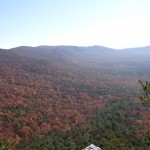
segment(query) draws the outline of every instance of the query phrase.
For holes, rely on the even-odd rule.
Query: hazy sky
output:
[[[0,48],[9,48],[17,46],[26,45],[30,46],[45,45],[74,45],[81,46],[100,45],[115,48],[124,48],[131,47],[146,46],[150,45],[150,0],[0,0]]]

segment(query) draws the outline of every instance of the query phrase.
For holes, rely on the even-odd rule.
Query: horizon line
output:
[[[9,48],[1,48],[0,46],[0,49],[7,50],[8,50],[21,47],[34,47],[32,48],[41,47],[62,47],[60,46],[65,47],[95,47],[93,46],[97,47],[95,46],[100,47],[101,47],[117,50],[132,49],[137,48],[141,48],[150,47],[150,45],[144,46],[137,46],[133,47],[119,48],[114,48],[101,45],[90,45],[86,46],[82,45],[84,46],[74,45],[38,45],[34,46],[26,45],[19,45],[21,46],[16,46]]]

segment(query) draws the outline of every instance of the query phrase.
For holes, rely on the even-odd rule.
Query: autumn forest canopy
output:
[[[138,81],[150,81],[150,47],[145,47],[119,50],[98,46],[81,47],[73,46],[44,46],[32,47],[22,46],[6,50],[0,48],[0,148],[5,147],[3,150],[13,149],[18,150],[80,150],[92,143],[102,148],[102,150],[115,150],[119,149],[126,150],[149,150],[150,144],[150,107],[143,105],[140,99],[143,94],[142,86]]]

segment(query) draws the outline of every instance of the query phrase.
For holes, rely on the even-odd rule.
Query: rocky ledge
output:
[[[84,149],[81,150],[102,150],[102,149],[92,144],[91,145],[87,147]]]

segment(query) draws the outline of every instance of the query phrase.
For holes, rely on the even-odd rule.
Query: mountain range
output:
[[[31,47],[25,46],[21,46],[19,47],[8,49],[8,51],[21,56],[34,57],[34,58],[45,59],[51,61],[61,61],[63,62],[71,60],[77,63],[84,63],[97,62],[95,63],[104,62],[114,62],[112,63],[119,62],[117,63],[124,62],[130,62],[149,61],[150,51],[150,46],[145,47],[133,48],[123,49],[119,50],[105,47],[101,46],[86,46],[88,47],[80,46],[43,46]]]

